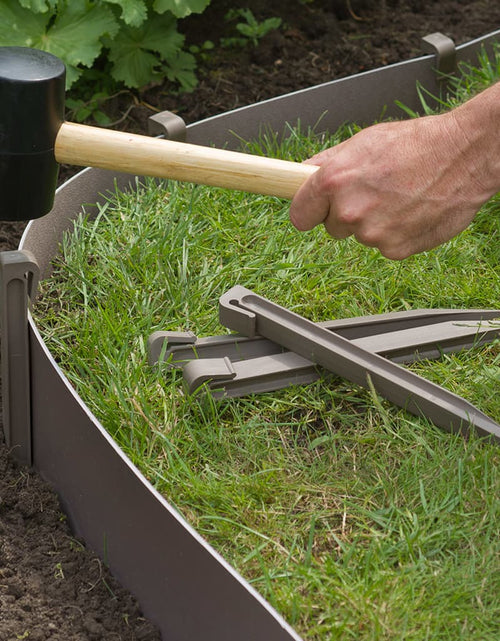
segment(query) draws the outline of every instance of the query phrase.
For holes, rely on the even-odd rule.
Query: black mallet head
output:
[[[58,166],[54,154],[54,146],[57,134],[63,120],[65,91],[65,66],[57,57],[42,51],[20,47],[0,47],[0,220],[27,220],[40,217],[48,213],[52,207],[57,180]]]

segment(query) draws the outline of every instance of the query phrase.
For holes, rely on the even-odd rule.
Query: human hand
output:
[[[360,243],[377,248],[388,258],[399,260],[434,247],[452,238],[468,226],[481,206],[496,191],[482,182],[480,155],[481,146],[467,129],[470,119],[467,112],[457,110],[441,115],[375,125],[361,131],[350,139],[315,156],[307,161],[320,167],[300,188],[291,203],[290,218],[293,225],[301,231],[309,230],[322,222],[331,237],[341,239],[353,235]]]

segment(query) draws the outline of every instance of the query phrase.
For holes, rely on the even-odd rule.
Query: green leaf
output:
[[[89,5],[83,0],[71,0],[63,9],[58,12],[55,22],[50,28],[40,44],[47,50],[74,65],[81,64],[90,67],[102,49],[100,38],[106,34],[113,36],[117,33],[119,27],[111,10],[101,5]]]
[[[193,13],[201,13],[207,7],[211,0],[155,0],[153,4],[153,9],[158,13],[162,14],[168,11],[178,18],[183,18]]]
[[[101,51],[102,47],[101,37],[107,34],[114,36],[118,30],[119,26],[111,10],[101,5],[89,5],[83,0],[70,0],[58,13],[54,24],[33,45],[39,48],[48,51],[59,57],[67,64],[67,84],[68,88],[78,78],[81,72],[78,66],[83,65],[90,67]]]
[[[105,127],[110,125],[111,121],[111,119],[104,112],[100,110],[97,110],[93,112],[93,117],[96,122],[99,126]]]
[[[122,11],[121,16],[124,22],[128,25],[137,27],[141,25],[147,17],[147,8],[144,0],[103,0],[106,2],[112,4],[119,5]]]
[[[129,87],[140,87],[144,86],[159,76],[157,69],[159,62],[157,57],[152,53],[140,48],[129,52],[126,57],[114,60],[114,65],[112,71],[113,78],[118,81],[122,81]]]
[[[168,14],[164,16],[154,16],[149,20],[144,33],[144,47],[160,54],[163,59],[167,60],[171,57],[175,56],[182,47],[184,42],[184,36],[177,31],[177,20]]]
[[[195,57],[189,53],[181,51],[175,57],[168,60],[168,64],[165,69],[165,73],[168,79],[173,82],[178,82],[184,91],[191,91],[197,86],[197,78],[195,73],[196,63]]]
[[[44,13],[49,10],[53,10],[57,4],[58,0],[19,0],[19,4],[24,8],[35,13]]]
[[[159,77],[158,69],[163,58],[167,62],[177,56],[184,40],[183,36],[176,31],[176,20],[170,15],[160,16],[156,15],[152,17],[139,28],[124,27],[116,37],[108,43],[110,50],[109,58],[113,64],[112,74],[115,79],[123,82],[130,87],[140,87],[145,85]]]
[[[14,0],[2,0],[0,3],[0,46],[20,46],[33,47],[35,41],[39,39],[41,35],[45,33],[46,27],[50,17],[47,15],[36,14],[22,7]]]

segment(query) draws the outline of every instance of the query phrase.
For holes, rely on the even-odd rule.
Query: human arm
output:
[[[297,230],[306,231],[323,222],[330,236],[341,239],[353,234],[360,243],[378,248],[386,258],[399,260],[437,246],[455,236],[468,226],[481,206],[500,189],[500,82],[458,107],[444,114],[397,122],[382,123],[362,130],[350,139],[313,157],[308,162],[320,167],[299,189],[291,204],[290,219]]]

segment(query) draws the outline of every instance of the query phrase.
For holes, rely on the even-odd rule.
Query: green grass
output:
[[[171,182],[158,185],[151,182],[131,193],[117,193],[102,207],[96,220],[78,219],[73,233],[66,237],[52,279],[42,282],[42,295],[34,314],[47,344],[86,403],[140,470],[224,557],[265,596],[306,639],[498,640],[500,636],[500,449],[481,440],[450,435],[333,375],[309,385],[240,399],[215,401],[207,397],[182,395],[180,373],[148,368],[145,347],[148,335],[155,330],[191,330],[201,336],[226,331],[217,324],[218,296],[239,283],[315,321],[421,307],[500,307],[500,197],[492,198],[466,232],[435,250],[396,264],[351,240],[334,243],[321,228],[301,235],[288,223],[288,204],[277,199]],[[500,351],[498,341],[464,353],[413,366],[416,371],[463,396],[500,421]],[[327,137],[293,130],[282,144],[270,137],[260,143],[260,152],[299,160],[355,131],[354,125]],[[500,74],[500,59],[467,70],[458,84],[459,100]]]

